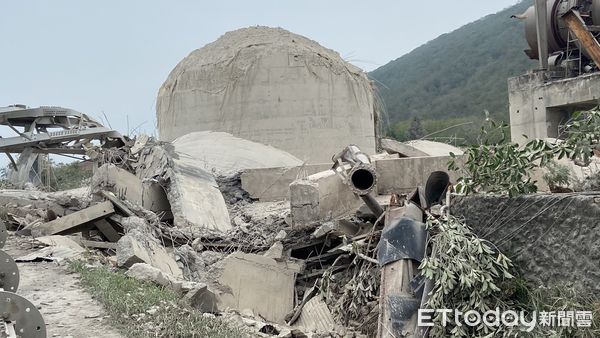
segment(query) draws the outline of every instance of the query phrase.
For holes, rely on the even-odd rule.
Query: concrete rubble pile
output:
[[[6,202],[8,226],[18,234],[34,236],[38,244],[49,247],[21,259],[61,261],[81,257],[83,252],[92,250],[100,253],[115,267],[127,269],[127,275],[175,290],[190,304],[201,311],[226,316],[249,328],[255,335],[290,337],[319,336],[355,336],[372,335],[377,329],[380,268],[377,259],[376,251],[383,228],[383,210],[390,202],[389,190],[413,189],[416,184],[410,183],[405,187],[395,181],[399,161],[419,152],[408,145],[387,144],[387,152],[372,156],[365,155],[355,146],[349,146],[333,158],[334,162],[309,168],[301,161],[281,150],[219,132],[199,132],[186,135],[170,143],[157,141],[150,137],[138,137],[132,145],[105,151],[119,154],[118,158],[99,152],[96,157],[97,166],[89,188],[53,193],[34,191],[1,191],[0,200]],[[257,185],[252,178],[288,186],[286,195],[261,201],[242,187]],[[398,207],[406,198],[395,195],[391,202]],[[422,159],[431,162],[435,157],[411,158],[411,166]],[[276,168],[283,168],[297,174],[286,176]],[[420,181],[425,174],[419,174],[411,180]]]

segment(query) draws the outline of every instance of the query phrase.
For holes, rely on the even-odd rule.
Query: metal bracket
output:
[[[8,234],[5,222],[1,221],[0,222],[0,249],[4,247],[5,244],[8,237]]]
[[[19,337],[36,338],[44,338],[47,336],[46,331],[46,326],[43,317],[35,305],[23,297],[8,291],[0,291],[0,315],[3,321],[14,326],[15,332]]]
[[[20,277],[18,267],[13,258],[5,252],[0,250],[0,288],[6,291],[15,292],[17,291],[19,285]]]

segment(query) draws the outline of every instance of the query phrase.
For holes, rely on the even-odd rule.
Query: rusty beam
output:
[[[579,11],[572,9],[565,14],[562,18],[565,22],[570,31],[579,41],[581,46],[587,53],[594,62],[598,68],[600,66],[600,43],[596,40],[592,34],[587,28],[579,12]]]

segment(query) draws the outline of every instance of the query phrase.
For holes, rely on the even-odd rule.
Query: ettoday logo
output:
[[[555,327],[590,327],[592,323],[592,311],[568,311],[534,312],[528,315],[523,311],[503,310],[497,308],[482,313],[475,310],[471,310],[464,312],[454,309],[419,309],[418,314],[418,326],[425,327],[431,327],[435,325],[433,319],[437,314],[441,314],[441,325],[444,327],[451,323],[457,326],[466,326],[475,327],[483,324],[489,327],[513,327],[518,326],[523,328],[527,332],[531,332],[537,325]]]

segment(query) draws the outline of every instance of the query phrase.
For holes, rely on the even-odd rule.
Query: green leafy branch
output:
[[[432,235],[428,245],[431,249],[431,254],[423,260],[419,268],[425,277],[435,282],[426,306],[431,309],[455,309],[464,313],[471,310],[475,310],[481,313],[497,308],[506,308],[510,306],[502,301],[502,291],[500,286],[503,281],[514,278],[510,271],[513,267],[511,260],[494,248],[491,243],[481,239],[477,236],[463,223],[455,217],[450,216],[441,219],[429,218],[426,224]],[[453,314],[448,314],[449,321],[447,326],[442,326],[442,316],[438,313],[432,318],[435,325],[430,333],[432,337],[482,337],[487,336],[494,337],[507,335],[511,333],[513,329],[505,327],[489,327],[483,324],[473,327],[454,325]]]
[[[568,158],[583,166],[587,166],[595,152],[600,153],[598,146],[600,142],[600,111],[594,110],[574,114],[571,120],[561,127],[560,134],[562,139],[555,142],[539,139],[531,140],[521,148],[518,144],[508,142],[508,127],[505,123],[499,124],[488,118],[488,123],[481,128],[480,137],[481,144],[469,147],[466,151],[466,160],[464,164],[466,175],[460,178],[457,186],[460,192],[467,194],[478,192],[501,193],[507,193],[512,196],[537,192],[537,183],[530,175],[535,168],[542,167],[554,159]],[[457,161],[457,155],[450,153],[452,158],[448,166],[450,170],[460,170]]]

